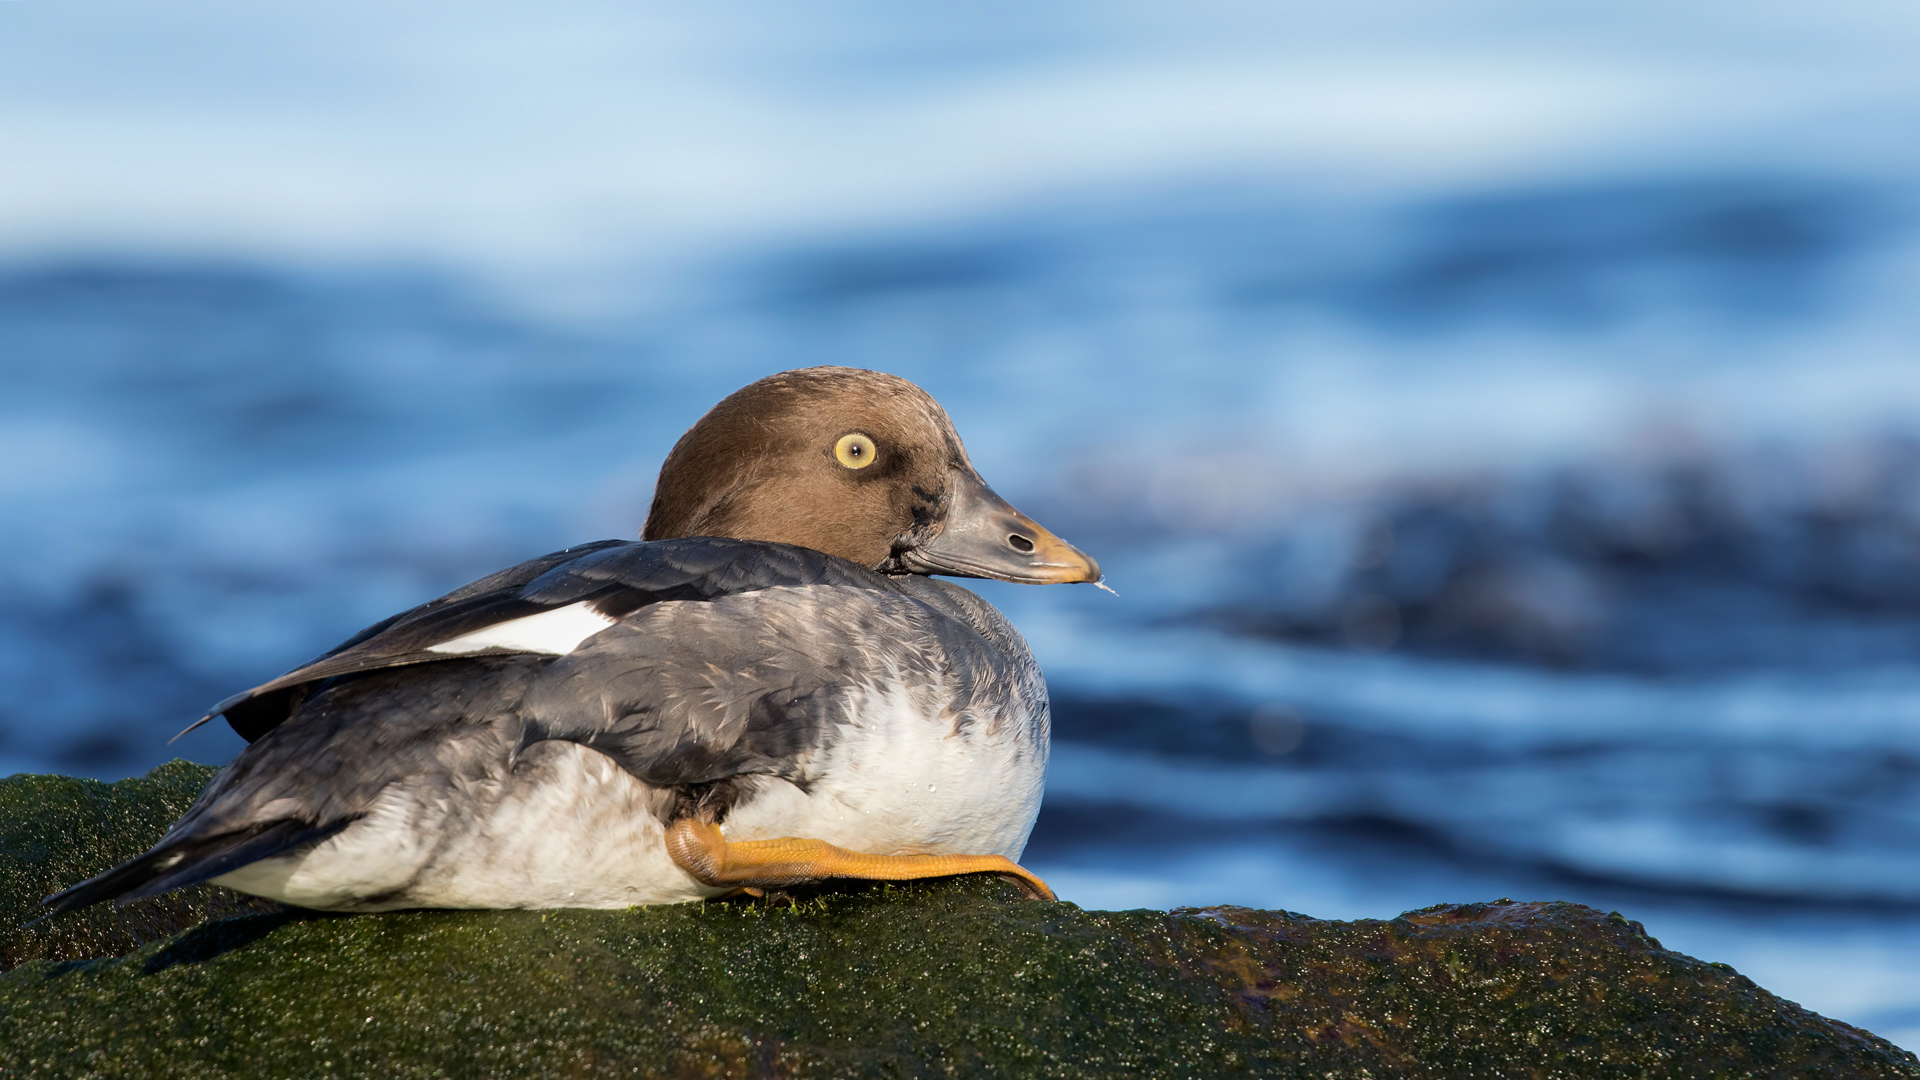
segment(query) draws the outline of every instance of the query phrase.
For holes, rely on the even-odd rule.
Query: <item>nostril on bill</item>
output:
[[[1032,540],[1020,534],[1010,534],[1007,539],[1008,544],[1016,550],[1022,553],[1030,553],[1034,550],[1035,546]]]

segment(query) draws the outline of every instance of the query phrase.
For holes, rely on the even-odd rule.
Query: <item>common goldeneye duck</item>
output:
[[[1034,583],[1099,582],[1097,564],[1011,507],[981,481],[943,409],[914,383],[882,373],[827,366],[772,375],[725,398],[680,439],[664,463],[641,541],[598,541],[519,564],[371,627],[311,663],[214,706],[249,743],[151,851],[44,900],[57,913],[115,897],[123,902],[206,881],[303,907],[350,912],[407,908],[604,907],[677,902],[832,878],[898,880],[984,872],[1012,875],[1038,897],[1052,892],[1017,863],[1038,810],[1050,739],[1046,686],[1022,638],[985,600],[930,573]]]

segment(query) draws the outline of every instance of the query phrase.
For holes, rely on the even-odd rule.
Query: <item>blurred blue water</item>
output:
[[[240,743],[214,727],[166,745],[208,703],[293,666],[373,620],[522,557],[636,529],[664,450],[713,400],[765,372],[816,362],[880,367],[917,379],[949,406],[984,475],[1018,505],[1101,558],[1118,593],[983,586],[1029,635],[1055,690],[1056,757],[1029,861],[1085,905],[1245,902],[1338,917],[1500,895],[1571,898],[1625,910],[1674,945],[1736,964],[1767,986],[1911,1042],[1920,1019],[1920,696],[1920,323],[1907,303],[1920,261],[1903,191],[1824,176],[1705,174],[1343,203],[1244,180],[1045,203],[941,226],[690,263],[674,304],[592,325],[537,317],[468,284],[424,273],[114,259],[17,263],[0,280],[0,768],[123,777],[176,755],[224,761]]]

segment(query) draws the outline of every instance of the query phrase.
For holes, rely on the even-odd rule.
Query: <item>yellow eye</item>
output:
[[[836,458],[843,466],[852,469],[862,469],[872,464],[876,457],[876,449],[873,440],[867,435],[855,432],[844,435],[836,442],[834,450]]]

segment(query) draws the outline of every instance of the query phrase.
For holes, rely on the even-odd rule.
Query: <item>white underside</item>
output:
[[[670,861],[657,808],[660,795],[600,753],[572,743],[544,742],[529,748],[511,772],[467,783],[448,796],[444,777],[388,788],[372,812],[335,837],[301,854],[264,860],[215,879],[218,884],[304,907],[328,910],[379,910],[410,907],[486,908],[615,907],[700,900],[727,891],[702,884]],[[962,736],[953,718],[898,691],[876,692],[857,704],[825,753],[802,763],[809,788],[763,776],[724,822],[723,831],[732,841],[801,836],[877,854],[996,854],[1018,859],[1039,804],[1045,768],[1044,751],[1022,746],[1026,716],[977,717]]]
[[[807,764],[808,791],[787,782],[766,783],[758,797],[736,808],[722,827],[729,839],[748,840],[796,836],[823,840],[852,850],[888,854],[949,853],[1019,857],[1041,800],[1045,766],[1044,751],[1015,749],[1028,724],[1025,716],[977,717],[961,735],[957,721],[900,691],[875,692],[853,710],[852,722],[839,730],[826,752]]]
[[[485,824],[450,819],[456,809],[403,783],[384,792],[374,811],[335,837],[300,855],[263,860],[214,880],[218,884],[295,905],[324,910],[376,910],[411,907],[497,908],[616,907],[697,900],[725,891],[704,886],[673,864],[663,845],[664,830],[653,808],[653,792],[604,755],[572,743],[544,742],[530,748],[510,775],[476,782],[458,793],[487,808]]]

